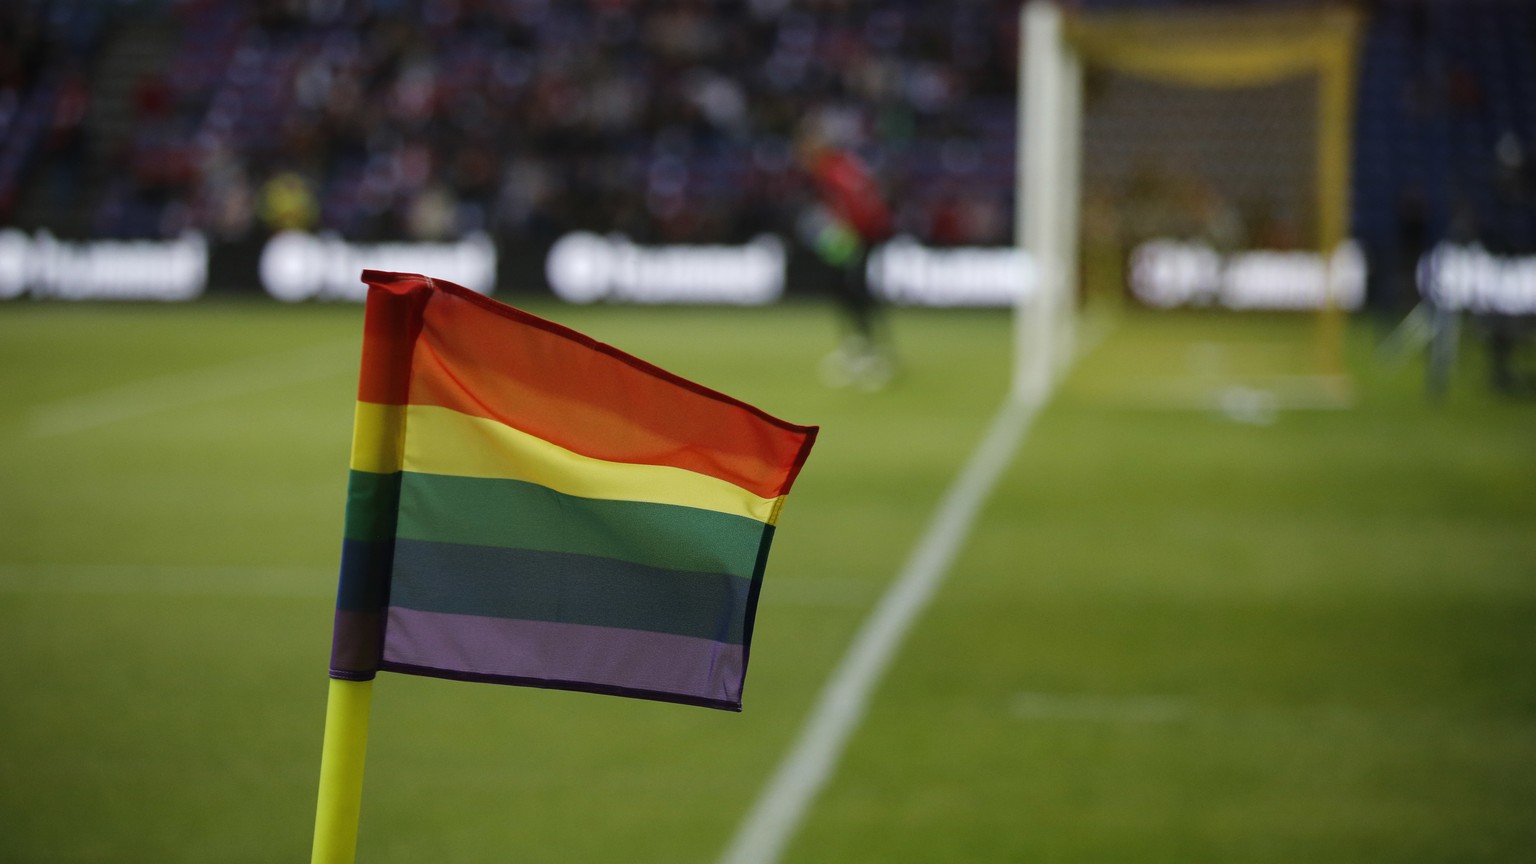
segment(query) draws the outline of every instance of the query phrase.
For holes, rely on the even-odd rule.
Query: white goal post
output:
[[[1033,293],[1021,297],[1016,316],[1015,368],[1012,387],[1014,398],[1034,405],[1044,400],[1071,354],[1075,340],[1075,302],[1081,99],[1081,64],[1065,41],[1062,10],[1054,3],[1037,1],[1024,4],[1020,13],[1018,144],[1016,242],[1033,266]]]
[[[1075,349],[1082,174],[1084,65],[1174,86],[1214,90],[1261,87],[1310,75],[1316,80],[1312,186],[1307,192],[1310,232],[1304,244],[1323,258],[1323,307],[1318,317],[1318,372],[1337,377],[1342,370],[1343,313],[1338,303],[1332,253],[1347,239],[1358,13],[1345,7],[1301,7],[1273,10],[1227,8],[1140,10],[1092,14],[1064,10],[1056,0],[1028,0],[1020,10],[1015,242],[1033,267],[1032,292],[1021,292],[1017,310],[1013,396],[1029,401],[1043,400]]]

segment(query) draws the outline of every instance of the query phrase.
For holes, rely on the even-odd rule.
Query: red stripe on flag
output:
[[[412,352],[422,325],[422,312],[432,294],[431,287],[423,280],[394,279],[368,283],[381,290],[373,291],[365,310],[364,335],[358,394],[359,401],[396,405],[406,404],[409,385]]]
[[[408,394],[410,404],[435,405],[501,422],[583,455],[610,461],[674,466],[723,479],[765,498],[786,494],[809,451],[816,429],[784,422],[740,401],[677,376],[577,332],[504,305],[445,281],[367,271],[364,280],[396,295],[414,297],[423,286],[433,297],[422,311]]]

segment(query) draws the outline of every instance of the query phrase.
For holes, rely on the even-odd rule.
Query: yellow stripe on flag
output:
[[[356,405],[350,466],[352,470],[386,474],[401,470],[404,450],[405,406],[358,401]]]
[[[774,525],[783,497],[763,498],[722,479],[671,466],[608,461],[581,455],[502,423],[436,406],[411,405],[405,407],[403,469],[412,472],[525,481],[578,497],[647,502],[692,507],[743,516]],[[385,411],[398,406],[378,406]]]

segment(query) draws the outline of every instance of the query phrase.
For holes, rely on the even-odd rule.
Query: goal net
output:
[[[1019,208],[1018,241],[1034,264],[1038,292],[1020,314],[1016,390],[1038,395],[1072,350],[1078,308],[1116,305],[1123,297],[1145,307],[1311,310],[1318,323],[1306,371],[1318,380],[1340,378],[1343,313],[1364,299],[1364,264],[1347,237],[1357,17],[1349,10],[1329,8],[1182,7],[1102,13],[1066,12],[1055,3],[1034,0],[1021,11]]]

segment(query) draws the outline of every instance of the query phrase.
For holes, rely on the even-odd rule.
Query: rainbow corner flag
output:
[[[791,424],[571,330],[449,283],[417,275],[364,271],[369,286],[330,676],[363,682],[381,671],[622,695],[739,711],[757,601],[779,510],[814,442],[817,428]]]

